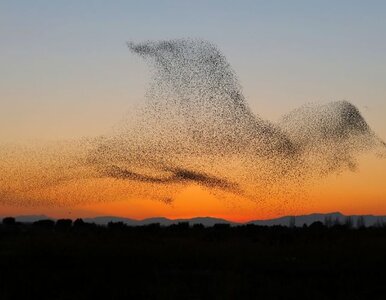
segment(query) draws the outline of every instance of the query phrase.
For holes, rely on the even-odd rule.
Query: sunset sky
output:
[[[149,77],[148,65],[129,52],[125,42],[181,38],[201,38],[215,43],[227,58],[240,80],[246,100],[255,114],[274,122],[288,112],[306,103],[348,100],[357,107],[370,126],[381,139],[386,140],[386,17],[386,1],[217,1],[26,1],[0,1],[0,145],[62,141],[93,137],[107,133],[143,101]],[[109,182],[109,193],[99,203],[75,204],[56,206],[23,206],[0,202],[0,215],[45,214],[54,217],[87,217],[101,215],[113,215],[137,218],[164,216],[172,218],[210,216],[239,221],[293,214],[339,211],[348,214],[386,214],[386,160],[371,154],[360,156],[358,171],[330,175],[308,188],[307,194],[299,197],[294,194],[279,205],[278,199],[261,202],[242,199],[226,199],[195,185],[188,186],[178,192],[172,204],[145,198],[137,199],[125,195],[124,189]],[[75,195],[80,187],[67,187],[63,193],[73,190]],[[93,193],[102,193],[96,188]]]

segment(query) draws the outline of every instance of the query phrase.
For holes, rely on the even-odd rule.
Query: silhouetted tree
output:
[[[16,225],[16,221],[15,218],[11,217],[5,217],[4,219],[3,217],[2,223],[3,225],[8,226],[12,226]]]
[[[313,230],[317,230],[324,229],[325,228],[324,224],[320,221],[316,221],[312,223],[309,227],[309,228]]]
[[[73,224],[74,227],[77,228],[84,227],[85,225],[85,221],[84,223],[83,219],[79,218],[75,220]]]
[[[39,229],[52,230],[54,228],[55,224],[54,220],[46,219],[44,220],[40,220],[33,222],[33,226],[39,228]]]
[[[200,224],[189,227],[186,223],[170,226],[151,225],[130,227],[115,223],[108,226],[92,224],[78,220],[73,223],[73,229],[80,226],[81,230],[71,230],[65,234],[37,229],[36,224],[43,225],[46,221],[12,227],[0,225],[0,299],[39,299],[39,294],[44,294],[52,298],[71,299],[92,299],[97,296],[106,299],[119,298],[123,295],[130,299],[153,299],[160,295],[165,299],[179,299],[183,293],[186,299],[226,298],[271,299],[274,293],[279,294],[274,299],[286,299],[294,292],[298,298],[313,299],[327,299],[333,295],[339,295],[339,299],[378,299],[378,293],[385,294],[383,271],[386,266],[384,256],[386,228],[371,228],[347,230],[345,226],[328,228],[321,222],[312,223],[309,227],[290,229],[286,226],[260,226],[252,224],[228,227],[221,225],[206,227]],[[362,256],[358,262],[358,252]]]
[[[161,228],[161,224],[159,223],[153,223],[149,224],[146,225],[142,226],[141,226],[144,231],[148,233],[155,233],[155,232],[160,230]]]
[[[162,225],[158,222],[159,223],[153,223],[146,225],[147,227],[152,228],[160,228],[161,226]]]
[[[351,216],[347,216],[345,219],[345,220],[344,224],[346,228],[351,229],[353,226],[353,220]]]
[[[178,222],[178,224],[174,224],[170,226],[170,228],[178,230],[187,230],[191,227],[190,226],[189,222]]]
[[[127,226],[124,222],[120,221],[118,222],[108,222],[107,226],[109,229],[116,230],[122,230],[126,228],[127,228]]]
[[[57,231],[61,231],[61,232],[65,231],[69,231],[71,228],[72,224],[72,220],[70,219],[61,219],[57,220],[55,228]]]
[[[196,229],[204,229],[205,228],[203,224],[201,223],[197,223],[193,225],[193,228]]]
[[[213,228],[215,229],[224,230],[228,230],[230,228],[230,224],[224,223],[217,223],[215,224],[214,224]]]
[[[366,227],[365,220],[366,219],[362,216],[359,216],[357,220],[357,228],[358,228],[362,229]]]

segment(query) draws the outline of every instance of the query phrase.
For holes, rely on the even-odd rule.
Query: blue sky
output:
[[[386,122],[384,116],[386,109],[386,1],[38,1],[0,0],[0,125],[3,129],[0,133],[0,142],[39,138],[47,139],[75,137],[100,134],[112,127],[132,105],[141,101],[148,78],[148,70],[140,59],[131,55],[124,44],[128,40],[136,41],[188,37],[207,39],[217,44],[227,57],[238,75],[249,103],[255,112],[268,119],[275,120],[285,113],[307,102],[323,102],[345,99],[357,105],[376,132],[386,139]]]

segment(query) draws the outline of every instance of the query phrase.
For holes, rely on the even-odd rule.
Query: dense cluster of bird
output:
[[[147,61],[151,67],[152,77],[142,108],[119,126],[112,134],[76,142],[66,147],[60,146],[61,151],[45,149],[13,151],[2,149],[4,157],[0,163],[6,171],[0,176],[0,201],[19,205],[27,204],[51,203],[55,205],[77,202],[113,200],[108,193],[101,192],[101,185],[106,190],[123,189],[127,193],[135,193],[167,201],[188,184],[198,184],[214,193],[218,192],[260,200],[286,195],[291,191],[299,191],[307,184],[331,173],[355,169],[358,154],[378,148],[385,148],[385,143],[378,138],[369,127],[356,107],[345,100],[323,104],[308,104],[287,114],[277,123],[270,122],[254,114],[249,108],[235,74],[225,57],[214,44],[202,40],[186,39],[164,41],[150,41],[136,44],[128,43],[129,50]],[[63,186],[75,188],[77,195],[70,199],[58,194],[63,192]],[[98,186],[98,195],[86,195],[91,183]],[[67,152],[66,156],[54,153]]]

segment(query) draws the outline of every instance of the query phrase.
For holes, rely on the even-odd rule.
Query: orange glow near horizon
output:
[[[133,4],[128,1],[99,1],[91,6],[79,1],[0,1],[0,61],[0,217],[43,214],[53,218],[84,218],[100,216],[112,216],[140,219],[155,217],[177,218],[214,217],[241,222],[291,215],[338,212],[348,215],[361,214],[386,215],[386,68],[385,12],[386,1],[369,5],[363,0],[351,5],[342,2],[332,5],[302,1],[296,4],[284,0],[280,8],[275,1],[246,1],[243,5],[216,3],[198,5],[193,1],[147,4]]]
[[[10,191],[8,201],[6,192],[0,195],[0,216],[13,215],[45,215],[56,218],[70,218],[104,216],[108,215],[138,219],[153,217],[186,218],[211,216],[241,222],[257,219],[265,219],[288,215],[298,215],[318,212],[323,213],[339,211],[345,214],[365,214],[386,215],[386,160],[372,155],[360,156],[357,172],[345,171],[339,174],[333,174],[313,182],[305,182],[304,186],[288,186],[288,192],[285,188],[283,192],[258,200],[264,190],[251,190],[253,197],[244,197],[243,195],[215,188],[206,188],[193,183],[157,184],[127,180],[95,177],[92,169],[72,168],[69,162],[74,161],[80,156],[76,147],[68,148],[61,144],[55,147],[39,148],[35,151],[22,149],[5,152],[5,160],[0,161],[0,167],[3,171],[0,186],[3,191]],[[66,156],[57,149],[65,149]],[[32,157],[24,153],[35,153]],[[223,174],[229,174],[227,170]]]
[[[287,215],[298,215],[318,212],[323,213],[339,211],[345,214],[370,214],[381,215],[386,214],[386,187],[384,183],[386,164],[384,160],[366,158],[357,172],[347,172],[337,175],[331,175],[311,187],[304,199],[288,199],[284,202],[275,203],[275,199],[262,201],[255,201],[232,195],[213,194],[208,190],[196,185],[190,185],[183,188],[175,195],[173,202],[167,203],[138,195],[132,196],[117,182],[110,186],[114,187],[103,195],[103,189],[98,191],[98,187],[88,196],[97,195],[102,198],[96,203],[68,205],[62,207],[42,206],[31,207],[0,205],[0,216],[11,215],[43,214],[56,218],[70,218],[104,216],[117,216],[138,219],[153,217],[165,217],[173,219],[203,216],[216,217],[238,222],[243,222],[255,219],[267,219]],[[67,189],[57,192],[65,194],[69,197],[75,197],[80,190],[75,187],[72,193]],[[111,201],[106,201],[110,196]]]

